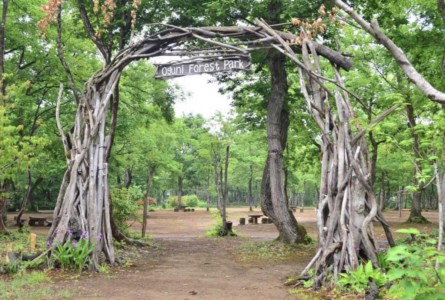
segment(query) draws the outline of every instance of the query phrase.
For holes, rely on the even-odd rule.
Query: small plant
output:
[[[109,265],[107,264],[100,264],[98,269],[99,273],[105,274],[109,273],[110,269]]]
[[[388,280],[385,274],[378,269],[374,269],[370,260],[366,265],[360,264],[356,270],[351,270],[346,273],[342,273],[339,275],[343,278],[337,281],[337,287],[344,291],[352,291],[358,294],[363,294],[367,289],[369,285],[369,281],[371,280],[375,283],[378,288],[386,284]]]
[[[94,244],[89,242],[87,232],[83,232],[81,237],[80,237],[79,241],[73,240],[69,237],[64,243],[56,247],[53,253],[53,258],[58,262],[59,262],[62,269],[69,269],[76,270],[80,272],[87,266],[92,262],[89,256],[92,252],[94,248]]]
[[[436,250],[437,240],[427,235],[421,233],[416,229],[402,229],[395,232],[410,234],[411,236],[410,242],[389,249],[386,258],[388,262],[389,268],[387,275],[388,279],[393,282],[388,295],[402,299],[445,299],[445,269],[442,264],[445,262],[445,253]],[[442,266],[437,272],[435,268],[436,261]]]
[[[211,212],[212,219],[216,222],[215,223],[214,227],[206,232],[206,236],[209,237],[218,237],[223,236],[223,221],[222,219],[219,211],[215,211]],[[231,230],[226,234],[229,236],[237,236],[235,232],[232,230]]]

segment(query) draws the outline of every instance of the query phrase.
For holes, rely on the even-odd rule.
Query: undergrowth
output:
[[[223,223],[222,218],[219,211],[212,211],[211,214],[212,218],[215,222],[214,226],[206,232],[205,236],[208,237],[219,237],[223,236]],[[235,237],[237,236],[236,232],[232,229],[233,230],[228,231],[226,236],[231,236]]]
[[[259,262],[268,263],[287,262],[294,261],[302,261],[306,262],[309,256],[313,256],[316,245],[312,243],[304,245],[300,244],[293,244],[291,245],[282,243],[278,241],[267,241],[263,242],[252,242],[242,245],[236,252],[237,261],[248,263],[261,263]]]
[[[45,272],[32,271],[34,272],[20,273],[8,278],[5,277],[3,281],[0,276],[0,299],[16,300],[29,299],[65,299],[73,297],[70,292],[66,290],[60,290],[60,288],[55,289],[54,287],[49,286],[50,280]]]

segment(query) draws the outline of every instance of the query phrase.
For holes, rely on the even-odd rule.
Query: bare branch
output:
[[[415,68],[408,59],[403,50],[398,47],[395,43],[382,32],[376,19],[374,19],[369,23],[349,6],[341,0],[334,0],[335,5],[336,5],[343,10],[350,16],[366,31],[372,36],[389,51],[410,81],[411,81],[420,89],[422,93],[432,101],[445,105],[445,93],[438,90],[431,85]]]
[[[63,85],[61,82],[57,99],[56,110],[56,122],[58,130],[62,140],[65,152],[65,156],[68,165],[69,161],[68,155],[70,151],[67,138],[63,130],[60,119],[60,105],[63,93]]]

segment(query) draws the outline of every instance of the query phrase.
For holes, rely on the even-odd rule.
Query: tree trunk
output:
[[[5,105],[6,103],[6,81],[4,77],[5,67],[5,42],[6,38],[5,37],[8,8],[8,0],[3,0],[2,3],[2,18],[0,28],[0,91],[2,98],[2,104]]]
[[[131,185],[132,181],[132,173],[131,169],[125,169],[124,182],[124,187],[128,189]]]
[[[9,233],[6,226],[7,216],[7,205],[6,199],[2,198],[0,198],[0,235],[5,233]]]
[[[6,223],[7,219],[7,208],[8,198],[6,197],[5,196],[10,189],[11,185],[11,180],[7,179],[2,183],[0,181],[0,234],[5,233],[10,233],[7,229]]]
[[[269,67],[271,75],[272,86],[267,111],[267,126],[268,158],[266,166],[268,166],[267,174],[263,175],[265,191],[262,206],[265,213],[273,221],[279,232],[279,239],[286,243],[304,242],[305,236],[298,229],[298,224],[294,216],[289,210],[284,188],[283,149],[287,139],[288,120],[283,126],[281,122],[283,117],[288,119],[288,113],[284,111],[285,98],[287,97],[287,75],[285,69],[285,56],[276,52],[271,52],[269,56]],[[270,187],[270,199],[268,196]]]
[[[250,174],[248,184],[248,197],[249,211],[253,211],[253,207],[252,209],[253,203],[253,193],[252,189],[253,173],[253,167],[254,166],[250,165]]]
[[[412,148],[413,152],[414,162],[413,177],[413,185],[418,189],[413,192],[412,199],[412,204],[409,217],[407,222],[420,223],[424,223],[428,221],[422,216],[421,198],[424,188],[423,184],[419,180],[418,176],[422,171],[420,163],[421,153],[420,155],[419,137],[416,130],[416,121],[412,104],[407,104],[406,108],[408,119],[408,125],[410,129],[413,140]]]
[[[34,184],[32,182],[32,174],[30,169],[29,168],[27,172],[28,174],[28,186],[24,199],[23,199],[21,208],[18,213],[16,220],[16,225],[21,228],[21,218],[28,204],[31,203],[33,192],[35,188],[43,179],[44,178],[40,177],[36,180]]]
[[[229,231],[229,229],[227,223],[227,215],[226,211],[228,196],[228,174],[229,156],[229,152],[230,146],[227,146],[226,149],[225,161],[224,170],[224,174],[222,182],[223,199],[222,208],[222,216],[223,228],[221,233],[222,237],[228,235]]]
[[[182,176],[178,176],[178,186],[177,199],[178,207],[179,209],[183,208],[182,200],[183,186],[183,178]]]
[[[8,9],[8,0],[2,0],[2,18],[0,28],[0,81],[1,105],[6,105],[6,81],[4,77],[5,67],[5,37],[6,25]],[[6,228],[7,210],[7,206],[6,199],[3,195],[4,190],[2,185],[2,181],[0,179],[0,233],[8,232]]]
[[[434,165],[437,189],[438,202],[439,212],[438,211],[439,217],[439,233],[437,250],[442,252],[443,248],[444,225],[444,221],[445,191],[445,173],[442,168],[439,167],[437,162],[435,162]],[[436,271],[439,271],[440,264],[439,261],[436,261]]]
[[[381,177],[380,191],[379,196],[379,210],[382,211],[384,210],[385,200],[385,188],[384,190],[385,182],[385,172],[382,172]]]
[[[210,183],[211,171],[209,171],[208,174],[207,178],[207,182],[206,199],[206,211],[209,212],[210,210],[211,201],[210,188]]]
[[[142,231],[142,238],[144,238],[146,234],[147,225],[148,211],[150,193],[152,181],[152,179],[154,175],[156,170],[156,166],[151,166],[149,169],[146,180],[146,192],[144,196],[143,216]]]

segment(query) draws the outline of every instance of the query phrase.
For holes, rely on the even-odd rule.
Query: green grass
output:
[[[72,297],[71,293],[66,290],[57,290],[49,285],[50,280],[45,272],[34,271],[29,273],[24,273],[18,274],[10,278],[0,278],[0,299],[21,300],[55,299],[68,299]]]
[[[278,241],[267,241],[265,242],[252,242],[242,245],[236,252],[236,257],[238,261],[248,263],[274,263],[296,261],[307,261],[314,253],[315,247],[315,243],[307,245],[290,245],[284,244]]]
[[[30,233],[29,229],[26,225],[20,232],[17,230],[12,231],[11,234],[6,235],[4,234],[0,234],[0,257],[5,257],[8,248],[11,247],[13,252],[19,252],[30,253],[30,239],[29,235]],[[37,251],[46,249],[45,242],[46,244],[46,236],[42,235],[37,235],[37,240],[36,247]]]

